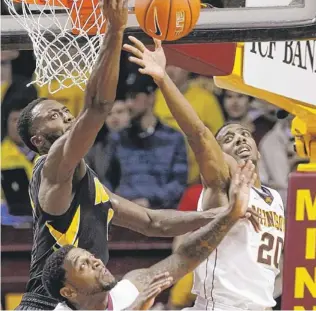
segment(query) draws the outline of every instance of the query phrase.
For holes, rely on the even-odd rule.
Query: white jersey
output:
[[[284,237],[284,209],[281,197],[277,191],[265,187],[260,190],[253,188],[250,193],[249,207],[255,209],[263,218],[261,221],[261,233],[256,233],[249,221],[244,219],[239,220],[228,233],[217,248],[194,272],[194,283],[192,292],[198,296],[196,302],[195,309],[219,309],[223,310],[232,309],[254,309],[258,310],[274,306],[275,302],[273,296],[275,278],[279,273],[278,264],[282,253]],[[198,211],[202,210],[203,191],[200,197],[198,205]]]
[[[110,310],[119,311],[125,309],[127,309],[135,300],[139,294],[139,292],[135,285],[128,280],[126,279],[125,279],[119,282],[118,282],[116,286],[109,292],[109,301],[112,301],[111,302],[111,306],[106,310]],[[73,310],[64,302],[62,302],[57,305],[54,310],[60,310],[58,311],[67,310]],[[109,303],[110,306],[110,302]]]

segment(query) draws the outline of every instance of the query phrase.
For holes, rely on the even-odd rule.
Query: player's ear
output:
[[[77,296],[77,292],[71,287],[68,285],[65,286],[60,289],[60,295],[67,299],[73,299]]]
[[[35,135],[31,137],[31,142],[38,150],[43,146],[44,142],[44,137],[41,135]]]

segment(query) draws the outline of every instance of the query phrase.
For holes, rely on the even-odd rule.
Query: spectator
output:
[[[248,113],[250,108],[251,98],[250,96],[235,92],[228,90],[224,90],[222,94],[223,98],[223,105],[225,117],[227,122],[233,122],[240,123],[248,127],[252,131],[254,131],[253,124],[249,118]]]
[[[118,133],[112,134],[112,140],[114,148],[113,156],[117,159],[120,166],[121,175],[119,186],[116,190],[117,193],[126,198],[146,207],[155,208],[175,208],[186,186],[187,174],[187,157],[184,139],[181,133],[165,125],[154,115],[153,110],[155,99],[154,91],[155,86],[152,80],[148,76],[134,75],[128,79],[130,84],[128,95],[128,104],[130,108],[132,118],[130,127],[129,127]]]
[[[259,164],[259,169],[262,182],[268,186],[277,190],[281,196],[285,206],[287,196],[288,180],[288,175],[295,167],[297,163],[304,162],[304,159],[299,158],[294,151],[294,139],[290,131],[290,127],[293,117],[289,116],[286,119],[280,120],[276,123],[272,130],[267,133],[263,138],[259,146],[261,157]]]
[[[1,103],[7,90],[11,84],[13,78],[12,67],[12,60],[18,57],[19,53],[19,52],[14,50],[10,51],[2,51],[1,54]]]
[[[189,72],[177,67],[172,66],[168,66],[167,71],[170,77],[192,106],[206,126],[214,133],[224,124],[224,120],[220,106],[215,96],[203,87],[189,80]],[[154,111],[157,116],[166,124],[178,130],[181,130],[173,117],[168,107],[160,90],[158,90],[156,94],[156,99]],[[191,149],[188,145],[188,161],[189,169],[188,184],[199,183],[199,169],[195,159],[195,157]]]
[[[250,96],[228,90],[224,90],[223,95],[223,104],[224,112],[227,122],[236,122],[244,125],[251,131],[255,141],[258,144],[267,131],[271,130],[274,124],[276,119],[275,114],[275,107],[269,104],[258,99],[253,100]]]
[[[99,178],[103,184],[111,188],[117,188],[119,183],[120,169],[117,161],[112,155],[112,149],[111,141],[109,141],[109,134],[112,132],[116,132],[121,130],[129,125],[130,119],[130,114],[129,109],[126,103],[121,100],[115,102],[110,114],[106,120],[105,125],[99,133],[94,145],[90,150],[85,159],[90,167],[96,172]],[[111,179],[112,185],[109,185],[109,179]]]
[[[255,99],[251,101],[251,105],[249,113],[249,119],[253,121],[254,127],[253,137],[257,144],[258,145],[266,133],[272,129],[275,124],[277,120],[276,115],[277,107],[261,99]]]
[[[28,181],[31,177],[34,162],[36,154],[26,146],[23,143],[17,131],[17,122],[23,108],[31,101],[37,97],[36,90],[33,86],[28,88],[19,80],[13,82],[7,91],[1,106],[2,113],[3,139],[1,145],[1,159],[2,189],[2,216],[6,215],[6,217],[9,211],[11,215],[21,216],[26,215],[31,215],[32,211],[28,194]],[[6,218],[2,218],[2,224]]]
[[[125,128],[129,125],[130,119],[130,113],[127,105],[124,101],[120,100],[117,100],[114,104],[114,105],[109,115],[106,120],[106,124],[109,130],[112,131],[116,132],[121,130]]]

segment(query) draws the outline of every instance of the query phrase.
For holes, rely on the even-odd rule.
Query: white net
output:
[[[23,28],[28,32],[33,44],[33,48],[36,60],[35,80],[31,83],[36,83],[40,86],[47,84],[50,92],[53,93],[64,88],[69,88],[76,85],[84,89],[95,61],[104,35],[106,23],[98,0],[22,0],[19,10],[12,0],[4,0],[8,7],[10,13]],[[59,82],[53,84],[53,80]],[[56,85],[60,86],[56,89]]]

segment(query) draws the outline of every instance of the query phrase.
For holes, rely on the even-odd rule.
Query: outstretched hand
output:
[[[254,164],[250,160],[242,163],[241,162],[231,182],[229,192],[229,196],[231,208],[231,212],[238,217],[243,218],[247,218],[252,224],[256,232],[258,232],[261,230],[260,225],[258,220],[260,217],[257,212],[250,208],[248,208],[248,204],[250,196],[250,190],[254,183],[257,177]]]
[[[154,79],[156,83],[160,82],[164,78],[165,74],[166,62],[166,58],[160,40],[154,39],[155,46],[155,50],[153,51],[148,50],[143,43],[134,37],[129,35],[129,39],[134,45],[126,44],[123,45],[123,49],[129,52],[134,55],[129,57],[129,61],[138,65],[142,68],[138,69],[140,73],[150,75]]]
[[[173,280],[170,276],[168,272],[164,272],[155,276],[145,290],[141,292],[133,303],[127,310],[149,310],[153,305],[155,301],[155,298],[164,290],[171,286]]]
[[[110,28],[116,30],[123,30],[126,28],[128,17],[128,0],[101,0],[101,4],[103,11],[104,16],[107,20]]]

